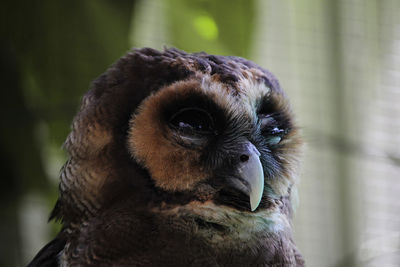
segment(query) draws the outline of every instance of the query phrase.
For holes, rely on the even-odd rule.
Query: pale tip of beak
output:
[[[253,169],[251,173],[253,177],[253,178],[250,184],[250,203],[251,211],[255,211],[259,205],[261,201],[264,189],[264,175],[262,166],[260,161],[257,157],[252,165]]]

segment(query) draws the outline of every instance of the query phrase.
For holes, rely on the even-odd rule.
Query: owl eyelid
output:
[[[260,126],[261,129],[264,128],[269,125],[273,125],[276,124],[276,120],[270,115],[262,114],[258,114],[258,122]]]
[[[191,149],[204,146],[205,145],[206,145],[208,140],[202,136],[197,136],[195,135],[191,136],[177,133],[176,131],[173,135],[172,134],[174,140],[180,145],[188,149]]]

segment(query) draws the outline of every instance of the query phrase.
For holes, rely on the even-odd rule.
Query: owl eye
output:
[[[260,114],[258,116],[258,120],[259,126],[263,135],[267,138],[269,144],[271,145],[275,145],[279,144],[282,139],[284,135],[286,135],[288,130],[286,129],[282,129],[278,124],[278,123],[274,117],[270,115]]]
[[[206,111],[202,109],[198,108],[185,108],[180,110],[176,114],[172,115],[169,121],[169,125],[173,128],[185,134],[193,135],[198,134],[208,134],[213,132],[214,125],[213,120],[210,114]]]

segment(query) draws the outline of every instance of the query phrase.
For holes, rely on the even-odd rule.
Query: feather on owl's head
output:
[[[94,82],[91,90],[84,96],[81,108],[74,120],[72,131],[64,145],[71,157],[62,171],[60,189],[61,193],[60,204],[53,215],[73,223],[79,218],[88,218],[107,205],[127,194],[143,207],[193,202],[200,203],[210,202],[242,211],[255,211],[268,209],[276,199],[289,196],[296,178],[301,140],[286,97],[277,80],[272,74],[253,63],[239,57],[215,56],[204,53],[189,54],[175,49],[167,49],[162,52],[147,48],[134,50],[122,58]]]

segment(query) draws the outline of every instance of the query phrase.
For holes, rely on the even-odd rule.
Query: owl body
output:
[[[91,89],[83,98],[81,107],[72,124],[72,131],[64,144],[70,158],[61,171],[60,196],[51,217],[62,221],[63,228],[56,238],[40,251],[30,266],[234,266],[304,266],[304,262],[293,241],[291,228],[292,206],[292,195],[295,191],[301,140],[285,95],[274,75],[249,61],[237,57],[215,56],[204,53],[188,54],[175,48],[161,51],[146,48],[131,51],[94,82]]]

